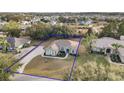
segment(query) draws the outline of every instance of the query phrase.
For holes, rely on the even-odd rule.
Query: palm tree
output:
[[[112,46],[115,50],[116,54],[118,49],[118,48],[123,47],[124,47],[124,46],[117,44],[119,43],[116,43],[112,44]]]

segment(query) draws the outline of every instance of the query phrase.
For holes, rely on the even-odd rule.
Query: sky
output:
[[[123,12],[124,6],[122,1],[124,0],[0,0],[0,12]]]

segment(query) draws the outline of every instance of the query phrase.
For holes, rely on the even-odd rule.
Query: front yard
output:
[[[34,75],[46,76],[52,78],[63,79],[64,74],[68,72],[70,72],[70,70],[72,66],[73,60],[75,58],[71,57],[71,56],[64,60],[60,59],[46,58],[41,57],[41,55],[38,56],[31,60],[31,62],[25,67],[24,72],[25,73],[31,74]]]

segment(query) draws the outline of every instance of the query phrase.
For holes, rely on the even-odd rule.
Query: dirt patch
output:
[[[79,47],[78,52],[79,54],[83,54],[87,52],[87,51],[84,45],[82,43]]]

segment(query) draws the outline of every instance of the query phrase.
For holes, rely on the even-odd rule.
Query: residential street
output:
[[[12,76],[12,80],[15,81],[55,81],[52,79],[44,78],[31,76],[19,74],[15,74],[14,79]]]

